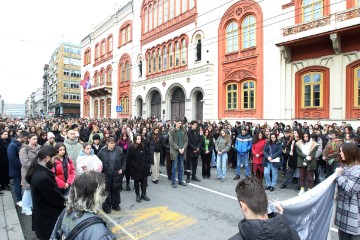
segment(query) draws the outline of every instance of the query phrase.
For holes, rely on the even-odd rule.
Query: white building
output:
[[[82,116],[93,117],[127,117],[138,116],[168,119],[185,116],[188,120],[239,119],[255,121],[288,121],[298,119],[339,121],[360,119],[360,41],[360,17],[359,0],[318,0],[308,1],[288,0],[274,1],[246,0],[229,2],[198,0],[134,0],[100,23],[82,42],[83,61],[85,66],[82,70],[83,81],[90,79],[93,86],[82,93]],[[115,112],[116,106],[122,106],[124,112],[119,115]],[[197,49],[197,41],[201,39],[201,60]]]

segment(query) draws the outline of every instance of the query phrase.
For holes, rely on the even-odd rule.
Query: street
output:
[[[171,187],[170,182],[165,174],[165,167],[161,167],[161,172],[158,184],[153,184],[149,178],[147,193],[151,200],[150,202],[143,201],[140,203],[135,202],[135,194],[132,183],[130,192],[124,191],[121,192],[121,206],[122,210],[119,212],[113,211],[108,215],[100,213],[101,217],[108,223],[108,226],[119,239],[146,239],[157,240],[170,239],[174,240],[193,239],[227,239],[236,234],[238,230],[237,225],[239,220],[243,218],[239,205],[236,199],[235,188],[237,181],[231,180],[235,175],[235,169],[228,168],[227,177],[224,183],[215,179],[216,175],[216,168],[211,168],[211,179],[203,179],[198,183],[191,182],[187,187],[179,186],[175,189]],[[297,192],[294,188],[280,189],[277,187],[274,192],[267,191],[269,201],[284,200],[296,196]],[[34,232],[31,231],[31,217],[20,214],[17,208],[25,239],[31,240],[36,239]],[[337,239],[337,234],[333,232],[331,240]],[[241,179],[245,176],[242,170]],[[282,179],[281,173],[278,186]],[[197,172],[201,171],[200,165]]]

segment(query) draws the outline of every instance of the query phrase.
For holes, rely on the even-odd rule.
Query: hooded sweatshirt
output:
[[[238,225],[239,233],[228,240],[290,240],[300,240],[298,233],[293,228],[286,224],[282,215],[280,214],[274,213],[272,218],[269,215],[269,219],[265,220],[248,220],[244,219],[240,221]]]

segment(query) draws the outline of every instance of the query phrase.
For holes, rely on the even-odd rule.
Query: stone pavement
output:
[[[16,209],[16,208],[12,195],[13,194],[9,191],[1,191],[4,193],[3,196],[0,196],[0,239],[3,240],[24,240],[24,237]]]

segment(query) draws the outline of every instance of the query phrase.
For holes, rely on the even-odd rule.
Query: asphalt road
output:
[[[235,170],[228,168],[227,179],[223,182],[215,179],[216,173],[216,169],[212,167],[211,171],[212,177],[209,179],[201,179],[201,182],[192,183],[185,187],[179,186],[175,189],[172,188],[169,181],[164,173],[166,172],[165,167],[160,168],[162,172],[158,184],[153,184],[149,179],[147,194],[151,201],[138,203],[135,200],[135,193],[132,187],[130,192],[124,191],[121,192],[121,206],[122,210],[120,212],[112,211],[110,215],[100,214],[108,222],[108,226],[116,235],[120,239],[146,239],[157,240],[170,239],[174,240],[193,239],[227,239],[236,234],[238,230],[237,224],[243,217],[236,199],[235,191],[235,187],[238,181],[231,180],[235,175]],[[280,189],[277,187],[274,192],[267,192],[269,201],[284,200],[296,196],[298,192],[294,188]],[[31,217],[25,216],[20,213],[20,209],[18,208],[19,219],[22,226],[25,238],[31,240],[36,238],[34,233],[31,229]],[[338,239],[334,231],[331,235],[332,240]],[[281,183],[282,175],[277,182]],[[201,170],[199,165],[198,172]]]

